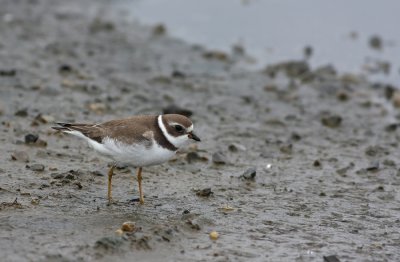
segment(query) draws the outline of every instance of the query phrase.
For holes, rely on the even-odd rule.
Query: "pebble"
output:
[[[386,99],[388,100],[392,99],[392,98],[394,94],[397,89],[393,86],[389,84],[390,85],[386,85],[385,87],[384,94]]]
[[[332,115],[330,116],[326,116],[321,118],[321,122],[324,126],[332,128],[335,128],[340,126],[342,122],[342,118],[340,116],[336,115]]]
[[[121,236],[125,233],[124,232],[122,229],[118,229],[115,231],[116,235]]]
[[[28,165],[25,167],[33,171],[40,172],[45,170],[45,166],[42,164],[35,164],[28,166]]]
[[[122,238],[118,237],[103,237],[95,242],[95,248],[102,248],[108,250],[112,250],[116,249],[121,246],[124,242]]]
[[[223,61],[228,61],[229,57],[227,54],[221,51],[208,51],[204,53],[203,52],[203,57],[207,59],[213,59]]]
[[[27,109],[25,108],[23,109],[21,109],[15,112],[15,116],[23,117],[27,117],[28,115]]]
[[[29,158],[28,154],[24,151],[17,151],[13,152],[11,156],[12,160],[18,161],[21,162],[29,162]]]
[[[58,173],[53,173],[49,175],[54,179],[63,179],[64,178],[64,174]]]
[[[65,74],[70,73],[74,70],[73,69],[70,65],[66,64],[62,64],[61,66],[60,64],[59,70],[58,70],[60,74]]]
[[[39,136],[35,134],[27,134],[25,137],[25,143],[27,144],[31,144],[36,143],[37,139],[38,141]]]
[[[394,107],[399,108],[400,108],[400,91],[395,91],[392,97],[392,99]]]
[[[243,179],[250,180],[254,180],[256,176],[256,167],[250,167],[252,168],[248,168],[240,177]]]
[[[315,160],[313,164],[314,167],[321,167],[321,162],[319,160]]]
[[[209,235],[211,240],[217,240],[219,237],[219,233],[215,231],[211,231]]]
[[[368,167],[365,169],[368,171],[375,171],[379,169],[380,165],[379,161],[377,160],[373,161],[372,161]]]
[[[211,189],[212,188],[204,188],[206,189],[198,190],[196,193],[197,196],[206,197],[208,197],[212,195],[213,193]]]
[[[385,131],[388,132],[392,132],[396,131],[398,126],[400,125],[396,123],[392,123],[394,124],[390,124],[385,127]]]
[[[194,152],[189,152],[188,154],[187,152],[186,159],[188,163],[192,163],[198,161],[205,162],[209,159],[206,157],[200,156],[198,153]]]
[[[380,37],[376,35],[372,36],[371,36],[369,40],[369,44],[371,48],[379,50],[382,49],[383,45],[382,47],[382,41]]]
[[[128,222],[124,222],[121,227],[121,230],[125,232],[132,232],[136,229],[135,222],[127,221]]]
[[[233,143],[229,145],[228,149],[232,152],[245,151],[246,149],[246,147],[240,144],[234,143]]]
[[[103,113],[108,109],[106,104],[102,103],[90,103],[88,106],[87,105],[88,109],[96,113]]]
[[[177,78],[185,78],[186,76],[183,72],[176,70],[174,70],[171,75],[172,77]]]
[[[44,115],[41,114],[37,115],[34,119],[31,124],[34,126],[41,124],[53,123],[55,122],[55,118],[53,116],[49,115]]]
[[[281,152],[287,154],[291,154],[293,150],[293,145],[291,144],[285,144],[281,146],[280,149]]]
[[[227,163],[227,159],[224,154],[220,152],[217,152],[212,155],[212,161],[216,164],[225,164]]]
[[[270,76],[273,77],[280,71],[281,71],[285,72],[287,76],[293,78],[306,76],[305,75],[310,72],[310,68],[307,62],[303,61],[288,61],[290,62],[285,62],[267,66],[266,70],[265,68],[265,73]]]
[[[324,262],[340,262],[340,261],[336,255],[332,255],[328,256],[323,256]]]
[[[154,25],[153,31],[153,35],[165,35],[167,31],[167,30],[164,24],[159,24],[155,26]]]
[[[304,46],[303,52],[306,59],[310,58],[312,56],[313,52],[313,48],[310,46],[306,46],[305,48]]]

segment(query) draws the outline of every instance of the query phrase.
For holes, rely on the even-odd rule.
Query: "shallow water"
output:
[[[268,0],[264,1],[214,0],[197,1],[193,0],[148,0],[144,1],[123,2],[134,17],[145,24],[164,23],[172,34],[189,42],[212,48],[230,51],[232,45],[239,44],[243,45],[249,54],[256,59],[257,63],[249,66],[261,67],[268,64],[294,59],[304,59],[303,50],[305,46],[310,46],[314,49],[310,61],[313,66],[332,64],[341,72],[367,73],[365,67],[373,66],[375,60],[389,61],[391,65],[390,74],[378,73],[369,76],[374,80],[389,81],[395,84],[400,83],[400,36],[396,25],[400,24],[400,18],[398,14],[400,7],[400,2],[393,0],[376,1],[370,0],[362,0],[348,1],[344,0],[332,1],[307,0],[303,1],[280,1]],[[369,38],[374,35],[380,36],[383,42],[382,50],[371,49],[369,45]]]

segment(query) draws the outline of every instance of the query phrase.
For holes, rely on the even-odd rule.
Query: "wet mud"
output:
[[[168,30],[162,26],[149,27],[130,20],[109,1],[62,1],[32,0],[28,1],[3,1],[0,13],[0,119],[2,153],[0,159],[0,253],[4,261],[195,261],[324,261],[393,261],[400,260],[399,165],[399,117],[400,94],[393,86],[371,82],[352,74],[337,74],[333,67],[310,68],[305,61],[291,61],[269,66],[260,71],[249,71],[237,66],[240,56],[191,45],[168,36]],[[191,116],[202,142],[181,151],[174,159],[163,165],[145,168],[143,172],[145,204],[139,206],[137,183],[133,170],[120,165],[113,180],[113,205],[107,202],[107,161],[96,155],[86,144],[74,137],[60,134],[50,128],[55,121],[97,122],[139,114],[154,114],[176,110]]]

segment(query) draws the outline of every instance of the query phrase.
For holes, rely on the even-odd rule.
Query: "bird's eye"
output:
[[[183,131],[183,127],[180,125],[175,125],[174,127],[177,132],[182,132]]]

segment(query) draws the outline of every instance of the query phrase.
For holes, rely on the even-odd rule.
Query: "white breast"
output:
[[[141,167],[155,165],[163,163],[169,160],[175,155],[175,151],[168,150],[160,146],[153,140],[150,146],[148,142],[147,146],[144,144],[139,144],[131,145],[116,141],[114,139],[106,138],[103,141],[103,143],[99,143],[84,136],[79,133],[81,132],[71,131],[73,132],[67,132],[85,139],[89,144],[92,148],[102,155],[106,157],[110,158],[118,162],[137,167]]]

